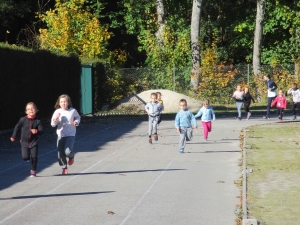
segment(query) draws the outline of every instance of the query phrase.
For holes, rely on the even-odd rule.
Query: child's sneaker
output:
[[[263,119],[269,119],[269,117],[263,116]]]
[[[183,148],[179,150],[179,153],[184,153],[184,149]]]
[[[157,141],[158,141],[158,135],[156,134],[154,134],[154,140]]]
[[[36,177],[36,171],[35,170],[31,170],[30,173],[30,177]]]
[[[62,173],[63,175],[67,175],[68,173],[68,169],[67,168],[63,168]]]
[[[149,138],[149,143],[152,144],[152,138]]]
[[[292,120],[296,120],[296,116],[294,115],[292,119]]]
[[[69,158],[68,165],[72,165],[74,162],[74,158]]]

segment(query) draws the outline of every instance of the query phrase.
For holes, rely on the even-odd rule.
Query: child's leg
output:
[[[179,149],[184,149],[186,144],[186,136],[187,128],[180,128],[180,136],[179,145]]]
[[[66,157],[70,158],[68,159],[73,159],[74,157],[73,147],[75,140],[75,136],[69,136],[67,137],[66,138],[65,145],[65,149],[64,149]]]
[[[206,122],[208,132],[211,132],[212,128],[212,125],[211,120],[210,122]]]
[[[277,114],[279,115],[279,119],[282,119],[282,113],[281,115],[282,109],[283,108],[277,108]]]
[[[241,108],[243,103],[241,102],[236,102],[236,106],[238,111],[238,116],[240,119],[241,115]]]
[[[23,160],[25,161],[29,161],[30,159],[30,153],[29,148],[23,147],[21,147],[21,151]]]
[[[291,112],[292,110],[292,115],[295,116],[296,115],[295,112],[295,108],[297,107],[297,103],[294,103],[293,101],[292,105],[292,109]]]
[[[185,128],[187,129],[186,134],[186,141],[192,141],[193,137],[193,128],[191,127],[189,128]]]
[[[158,124],[160,124],[162,119],[161,120],[162,114],[159,115]]]
[[[152,134],[153,124],[154,117],[149,116],[149,120],[148,133],[148,134],[150,138]]]
[[[207,123],[203,121],[202,120],[203,131],[203,135],[204,139],[207,139],[208,137],[208,130]]]
[[[38,147],[37,145],[35,146],[31,148],[30,147],[30,151],[32,162],[32,167],[31,169],[35,171],[36,171],[38,159]]]
[[[299,114],[300,117],[300,102],[298,102],[297,101],[296,106],[298,110]]]
[[[281,108],[280,109],[280,120],[282,120],[283,116],[283,110],[285,109]]]
[[[63,168],[67,168],[67,163],[65,151],[64,152],[65,147],[66,137],[59,137],[58,135],[57,143],[58,155],[58,159],[59,165]]]
[[[155,117],[153,117],[153,120],[152,125],[154,134],[157,134],[157,126],[159,118],[159,116]]]

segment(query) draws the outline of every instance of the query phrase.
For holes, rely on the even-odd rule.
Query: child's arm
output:
[[[284,101],[284,109],[286,109],[287,105],[287,101],[285,97],[283,101]]]
[[[277,96],[271,104],[271,108],[272,107],[277,103],[278,99],[278,98]]]
[[[13,143],[14,142],[16,138],[17,134],[19,130],[22,126],[23,122],[23,118],[21,118],[15,126],[13,133],[10,139]]]
[[[198,129],[198,127],[196,119],[194,115],[192,114],[194,113],[190,113],[192,122],[194,123],[194,127],[197,131]]]
[[[201,109],[203,108],[200,108],[198,112],[194,117],[197,118],[202,116],[202,110]]]
[[[180,120],[179,113],[177,113],[175,119],[175,127],[177,131],[178,132],[179,132]]]
[[[148,102],[145,106],[145,110],[149,116],[149,106]]]
[[[53,127],[57,126],[58,122],[59,124],[60,112],[59,114],[58,110],[56,110],[53,115],[51,121],[51,126]]]
[[[74,115],[74,119],[73,124],[74,126],[78,126],[80,122],[81,118],[79,114],[75,108],[74,111],[75,109]]]
[[[43,125],[42,127],[42,123],[39,119],[39,121],[37,125],[37,129],[31,129],[31,132],[34,134],[42,135],[44,132]]]
[[[214,121],[216,119],[215,116],[214,110],[211,108],[212,116]]]

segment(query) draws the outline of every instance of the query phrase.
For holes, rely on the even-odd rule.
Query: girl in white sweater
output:
[[[238,115],[237,119],[241,120],[242,119],[241,114],[241,110],[244,100],[244,91],[241,90],[241,86],[239,85],[237,85],[236,90],[233,94],[232,97],[236,102],[236,106],[238,111]]]
[[[62,168],[62,174],[68,174],[67,164],[72,165],[74,162],[74,157],[73,146],[75,141],[76,127],[80,122],[80,116],[76,109],[72,108],[71,100],[69,96],[64,94],[60,96],[56,102],[55,106],[56,110],[53,114],[51,121],[51,126],[53,127],[57,126],[57,133],[58,137],[57,141],[58,155],[58,160],[59,164]],[[67,162],[67,158],[69,159],[68,164]]]

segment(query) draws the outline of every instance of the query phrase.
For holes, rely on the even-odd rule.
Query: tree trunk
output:
[[[193,0],[192,18],[191,23],[191,41],[192,61],[191,82],[192,87],[195,93],[197,91],[199,83],[200,75],[200,70],[199,72],[200,64],[200,47],[199,42],[200,24],[200,20],[201,8],[202,0]]]
[[[257,0],[257,10],[256,17],[255,34],[254,38],[253,55],[253,65],[254,75],[257,75],[261,73],[261,56],[262,40],[263,34],[264,16],[266,4],[266,0]]]
[[[164,45],[163,41],[163,37],[164,27],[166,23],[165,18],[164,8],[164,4],[163,0],[156,0],[157,18],[157,20],[159,27],[158,31],[155,34],[157,38],[158,43],[162,46]]]

